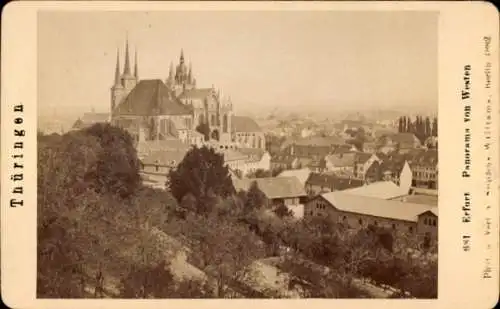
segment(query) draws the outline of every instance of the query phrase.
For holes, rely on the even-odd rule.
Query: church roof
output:
[[[182,92],[180,96],[178,97],[181,99],[197,99],[202,100],[209,96],[213,94],[213,89],[211,88],[196,88],[192,89],[188,89]]]
[[[260,132],[262,131],[258,124],[252,118],[244,116],[232,116],[232,125],[235,132]]]
[[[191,112],[190,108],[179,101],[160,79],[153,80],[144,80],[140,81],[124,100],[118,106],[114,112],[117,115],[135,115],[139,116],[162,115],[183,115],[190,114]]]

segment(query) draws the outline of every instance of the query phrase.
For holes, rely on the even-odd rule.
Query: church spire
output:
[[[184,62],[184,56],[183,49],[181,49],[180,59],[180,63],[183,64]]]
[[[138,68],[137,51],[137,47],[135,50],[135,57],[134,62],[135,60],[134,69],[134,76],[136,79],[137,80],[139,79],[138,74]]]
[[[192,65],[190,61],[189,65],[188,76],[188,80],[191,84],[192,80]]]
[[[169,79],[172,80],[174,79],[174,67],[172,62],[170,62],[169,73]]]
[[[120,85],[121,85],[120,76],[120,66],[119,53],[119,49],[117,49],[116,67],[115,70],[115,79],[114,84],[115,86]]]
[[[123,75],[130,75],[131,73],[130,65],[129,54],[129,47],[128,36],[127,34],[126,43],[125,58],[124,71]]]

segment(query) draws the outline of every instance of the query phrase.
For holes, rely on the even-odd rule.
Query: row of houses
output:
[[[393,231],[395,235],[404,235],[415,238],[420,244],[426,242],[429,247],[437,242],[437,206],[419,203],[410,203],[405,200],[409,195],[409,184],[402,186],[397,185],[391,181],[383,181],[367,184],[357,180],[348,179],[334,174],[324,175],[311,172],[306,169],[291,171],[286,171],[275,177],[251,179],[232,179],[236,190],[248,190],[254,181],[266,197],[265,207],[272,209],[283,205],[292,211],[294,218],[301,220],[308,220],[319,217],[328,218],[334,224],[342,224],[348,228],[353,229],[365,228],[369,226],[382,227],[389,231]],[[323,185],[328,182],[328,186]]]
[[[137,150],[141,165],[140,171],[145,184],[159,188],[164,188],[169,171],[177,166],[182,160],[191,147],[177,139],[169,139],[158,141],[145,141],[137,144]],[[240,148],[233,145],[221,145],[214,141],[209,141],[202,144],[213,148],[224,156],[224,161],[229,168],[233,171],[238,171],[243,176],[258,170],[270,170],[271,155],[263,149],[255,148]]]
[[[320,159],[302,158],[287,156],[278,156],[271,159],[270,164],[271,168],[278,169],[300,169],[306,167],[314,172],[326,174],[333,173],[362,181],[368,183],[376,181],[392,181],[399,185],[402,182],[410,182],[411,186],[435,190],[438,188],[438,159],[436,150],[418,149],[405,153],[391,153],[387,155],[382,153],[372,154],[348,149],[350,150],[335,151]]]

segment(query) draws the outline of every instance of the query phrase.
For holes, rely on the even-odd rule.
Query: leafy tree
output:
[[[432,125],[432,136],[437,137],[438,135],[438,121],[436,116],[433,120]]]
[[[255,171],[248,173],[246,177],[249,178],[264,178],[271,177],[272,175],[272,171],[268,170],[260,169],[256,169]]]
[[[204,146],[200,148],[196,147],[191,148],[177,167],[169,172],[168,177],[169,178],[168,185],[170,190],[177,201],[181,202],[186,194],[191,193],[195,199],[197,204],[197,210],[203,213],[207,213],[211,211],[208,206],[206,201],[220,195],[223,199],[234,193],[234,189],[228,167],[224,163],[224,159],[223,155],[218,153],[212,148]]]
[[[136,150],[134,146],[132,137],[126,131],[108,124],[104,124],[98,123],[84,130],[83,133],[97,139],[102,149],[99,153],[96,169],[86,175],[86,179],[90,179],[95,181],[95,190],[102,192],[109,192],[117,195],[123,198],[128,197],[134,193],[141,183],[139,172],[140,163],[138,159]]]
[[[427,138],[431,136],[432,134],[431,122],[429,117],[427,116],[425,119],[425,137]]]
[[[253,181],[250,186],[248,191],[246,195],[246,198],[244,204],[244,210],[248,213],[254,210],[259,209],[264,206],[264,204],[267,200],[265,195],[260,189],[256,181]]]
[[[206,140],[207,142],[210,138],[210,128],[208,124],[209,123],[203,122],[194,129],[198,132],[202,134],[203,134],[205,142]]]
[[[182,225],[182,234],[189,235],[191,242],[191,248],[195,253],[191,259],[191,263],[206,273],[211,279],[211,284],[214,288],[214,297],[219,298],[223,298],[227,293],[227,287],[232,286],[234,281],[241,281],[249,274],[249,266],[257,259],[264,257],[264,249],[259,243],[258,238],[245,227],[230,219],[221,217],[213,216],[206,217],[194,215],[187,218]]]
[[[157,265],[153,266],[147,266],[143,268],[133,267],[122,281],[121,297],[125,298],[167,298],[175,295],[175,284],[173,276],[165,262],[161,262]]]
[[[276,177],[278,175],[282,172],[283,172],[284,169],[281,167],[276,167],[271,170],[271,175],[272,177]]]
[[[284,204],[280,204],[274,211],[278,217],[282,218],[287,217],[291,217],[293,216],[293,212],[285,205]]]

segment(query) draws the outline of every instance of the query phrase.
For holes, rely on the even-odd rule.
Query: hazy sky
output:
[[[50,108],[94,108],[98,111],[107,111],[109,107],[110,91],[113,81],[117,47],[121,52],[121,64],[123,68],[125,38],[128,31],[132,55],[134,48],[138,49],[140,79],[166,78],[171,60],[176,65],[182,47],[187,61],[191,60],[198,87],[221,87],[224,94],[231,96],[236,110],[240,107],[251,108],[305,104],[325,104],[326,109],[338,106],[366,106],[374,103],[380,106],[437,106],[437,14],[422,12],[210,12],[40,12],[39,17],[39,108],[46,110]]]

